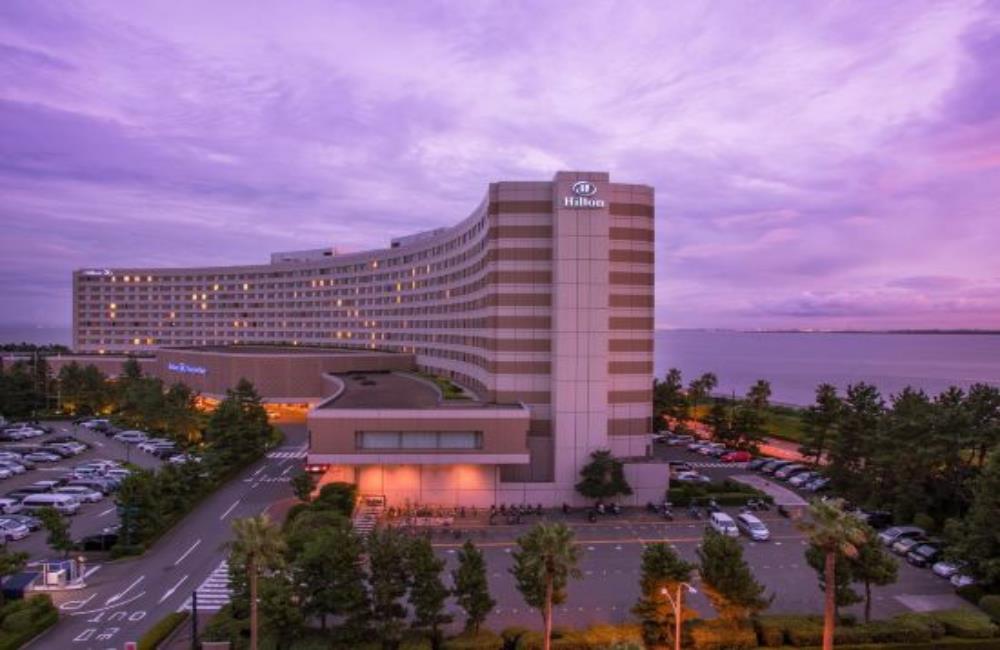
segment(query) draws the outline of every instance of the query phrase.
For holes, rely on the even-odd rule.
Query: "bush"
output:
[[[933,517],[926,513],[920,512],[913,517],[913,525],[921,528],[928,532],[934,532],[937,528],[937,522]]]
[[[997,632],[997,626],[993,624],[988,616],[981,612],[968,610],[946,610],[928,613],[943,625],[947,634],[953,636],[964,639],[982,639],[994,637]]]
[[[498,634],[486,629],[481,629],[478,634],[466,633],[457,636],[447,640],[444,645],[445,650],[501,650],[504,646],[504,641]]]
[[[9,602],[0,609],[0,650],[15,650],[43,632],[58,621],[58,612],[48,595],[37,595],[24,600]]]
[[[900,641],[922,642],[937,639],[943,637],[945,633],[945,628],[941,623],[929,615],[920,613],[903,613],[891,619],[897,626],[901,634]],[[908,635],[904,639],[902,635]]]
[[[978,603],[979,608],[983,610],[994,622],[1000,623],[1000,595],[986,595],[981,598]]]
[[[754,622],[759,645],[766,647],[779,647],[785,644],[785,636],[786,618],[779,616],[760,616]]]
[[[956,595],[962,598],[974,606],[978,605],[981,598],[988,593],[980,586],[976,584],[971,584],[960,587],[955,590]]]
[[[733,625],[728,622],[717,619],[696,621],[690,626],[691,647],[697,650],[749,650],[757,647],[757,637],[752,627],[746,626]]]
[[[504,650],[517,650],[520,639],[530,633],[530,629],[518,626],[512,626],[501,631],[501,638],[503,642],[503,646]]]
[[[138,646],[139,650],[154,650],[182,623],[187,619],[189,613],[185,612],[173,612],[168,614],[151,627],[138,641]]]

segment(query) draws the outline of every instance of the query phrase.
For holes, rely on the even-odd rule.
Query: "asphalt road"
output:
[[[303,462],[306,434],[304,425],[280,425],[287,435],[284,444],[210,496],[141,557],[120,560],[90,567],[86,589],[54,593],[54,600],[62,614],[59,623],[29,646],[36,648],[54,648],[80,650],[123,648],[126,641],[136,641],[153,625],[167,614],[189,605],[192,591],[199,589],[199,612],[203,621],[228,601],[224,583],[219,585],[220,567],[226,556],[224,545],[231,538],[230,523],[233,519],[258,514],[274,503],[291,497],[290,476]]]

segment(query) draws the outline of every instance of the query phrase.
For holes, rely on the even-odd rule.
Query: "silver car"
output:
[[[758,518],[752,514],[746,513],[742,513],[736,516],[736,525],[742,532],[755,541],[767,541],[770,536],[769,528]]]
[[[0,532],[7,541],[23,539],[31,533],[28,527],[13,520],[0,518]]]

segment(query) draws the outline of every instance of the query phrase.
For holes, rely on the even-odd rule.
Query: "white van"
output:
[[[711,514],[709,521],[709,525],[718,533],[724,536],[733,537],[739,537],[739,532],[735,522],[731,516],[722,512],[716,512]]]
[[[30,512],[36,512],[46,507],[51,507],[58,511],[60,514],[69,515],[75,514],[80,508],[80,503],[74,496],[67,494],[43,493],[45,494],[34,494],[26,497],[21,503],[22,508]]]

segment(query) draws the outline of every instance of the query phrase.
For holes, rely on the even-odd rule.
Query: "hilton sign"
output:
[[[563,207],[570,208],[581,208],[585,209],[594,208],[605,208],[605,200],[593,198],[597,191],[597,187],[593,182],[587,181],[577,181],[571,187],[571,191],[574,196],[570,196],[564,197],[563,203]]]

